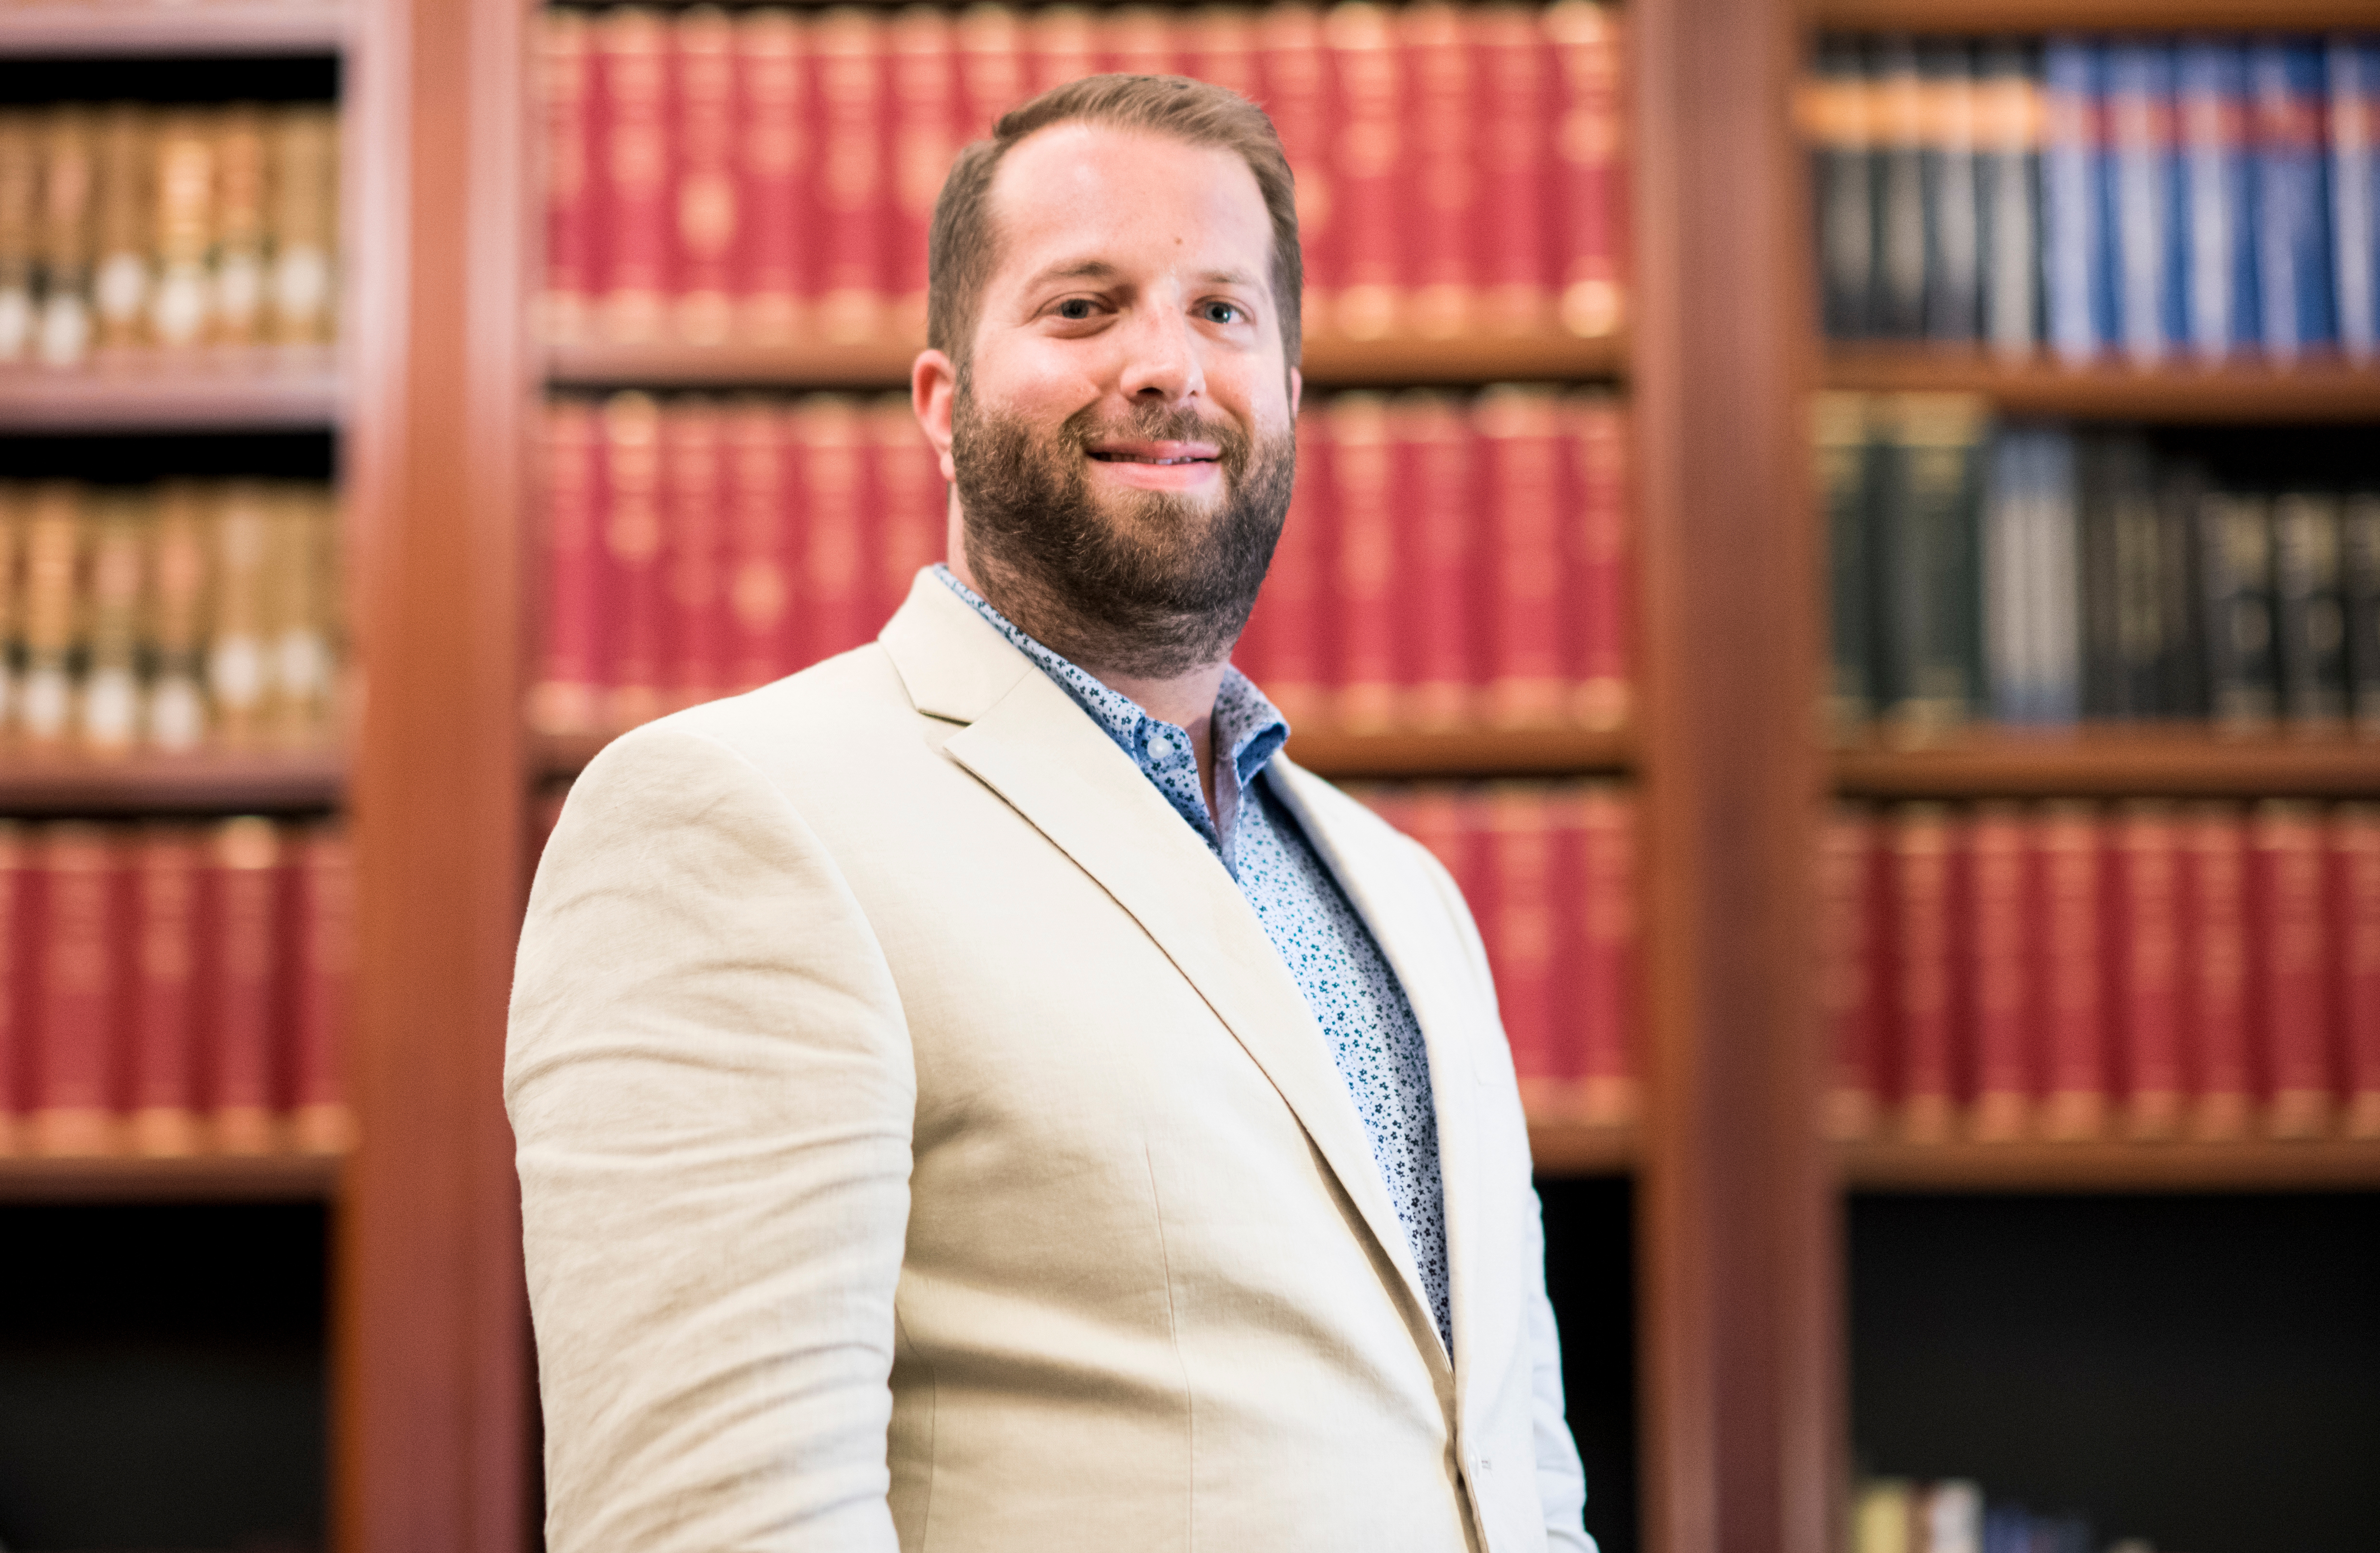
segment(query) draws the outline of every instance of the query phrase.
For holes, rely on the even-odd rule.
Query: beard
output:
[[[1212,424],[1184,410],[1143,409],[1111,422],[1086,407],[1046,434],[1017,418],[985,412],[962,380],[955,396],[952,452],[969,566],[987,601],[1026,634],[1076,664],[1135,677],[1169,678],[1224,659],[1247,621],[1283,525],[1295,471],[1294,432],[1253,438],[1234,426]],[[1088,447],[1105,439],[1210,442],[1220,448],[1220,495],[1203,499],[1157,491],[1094,491],[1087,478]]]

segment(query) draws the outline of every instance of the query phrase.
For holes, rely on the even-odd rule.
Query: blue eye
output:
[[[1206,303],[1206,310],[1209,322],[1223,324],[1238,322],[1243,315],[1240,309],[1234,304],[1220,301]]]

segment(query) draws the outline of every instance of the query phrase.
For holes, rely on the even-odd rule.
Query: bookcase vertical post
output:
[[[366,0],[353,91],[357,131],[377,149],[357,212],[359,302],[349,336],[356,397],[350,488],[356,506],[356,601],[368,686],[352,785],[359,881],[358,994],[351,1078],[361,1130],[340,1213],[335,1541],[347,1553],[507,1553],[527,1544],[527,1337],[511,1142],[499,1098],[504,1016],[521,884],[517,526],[527,492],[521,444],[528,388],[521,193],[530,165],[521,128],[524,10],[515,0]]]
[[[1816,575],[1805,495],[1801,382],[1808,371],[1801,179],[1783,135],[1796,20],[1785,0],[1633,0],[1638,237],[1632,399],[1640,443],[1647,675],[1645,778],[1651,1106],[1641,1155],[1648,1546],[1667,1553],[1826,1553],[1840,1445],[1837,1211],[1818,1128],[1809,978],[1808,847],[1821,771],[1811,729],[1817,626],[1805,580]]]

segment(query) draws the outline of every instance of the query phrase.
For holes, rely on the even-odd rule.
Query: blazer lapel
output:
[[[924,573],[880,638],[920,712],[967,724],[943,743],[944,753],[983,782],[1095,880],[1164,952],[1281,1094],[1400,1276],[1425,1330],[1430,1324],[1415,1263],[1359,1119],[1310,1008],[1238,887],[1220,863],[1132,761],[1071,697],[937,579]]]

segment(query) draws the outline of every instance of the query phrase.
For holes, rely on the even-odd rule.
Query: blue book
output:
[[[2180,45],[2177,62],[2177,105],[2184,170],[2182,191],[2188,338],[2194,352],[2209,360],[2237,355],[2256,346],[2262,332],[2257,286],[2252,174],[2254,164],[2246,131],[2246,54],[2239,40],[2192,39]]]
[[[2089,42],[2068,35],[2048,39],[2043,55],[2045,128],[2042,152],[2044,272],[2047,336],[2056,354],[2070,361],[2089,361],[2113,335],[2113,311],[2112,279],[2106,220],[2103,137],[2100,132],[2100,57]]]
[[[2182,280],[2181,163],[2174,128],[2174,51],[2167,41],[2144,37],[2111,43],[2107,52],[2105,95],[2112,218],[2109,224],[2117,337],[2126,356],[2140,363],[2157,363],[2187,338]]]
[[[2380,154],[2375,153],[2374,137],[2380,137],[2380,39],[2338,36],[2327,44],[2331,210],[2339,342],[2352,360],[2370,362],[2380,347]]]
[[[2258,263],[2265,350],[2276,359],[2290,359],[2308,348],[2335,344],[2338,339],[2332,271],[2327,168],[2324,132],[2325,59],[2321,44],[2308,40],[2259,40],[2249,46],[2249,70],[2257,158],[2256,188]]]

